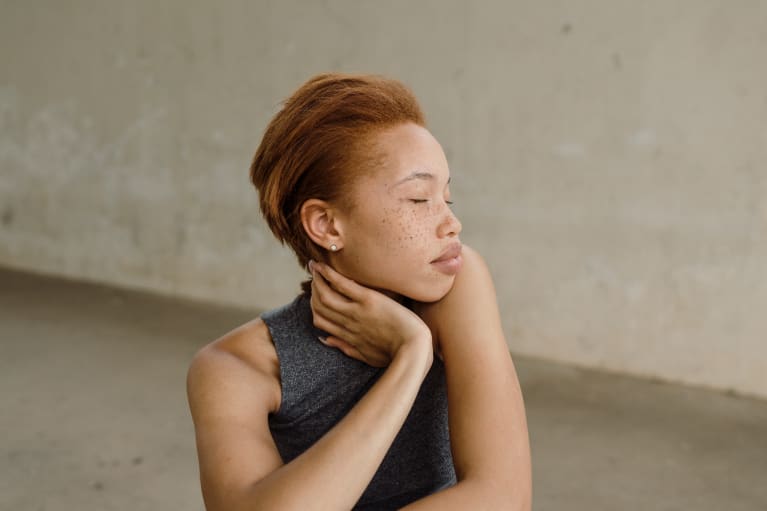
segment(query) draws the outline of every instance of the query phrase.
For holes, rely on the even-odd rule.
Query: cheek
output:
[[[355,230],[363,235],[365,239],[364,244],[380,256],[385,257],[396,256],[401,262],[403,258],[419,261],[426,257],[433,256],[434,246],[430,244],[430,234],[432,230],[429,216],[424,212],[419,212],[416,208],[398,207],[382,207],[378,216],[369,218],[357,225]]]
[[[389,236],[395,243],[393,248],[408,252],[417,257],[419,257],[429,252],[429,236],[430,230],[428,221],[416,211],[401,211],[394,219],[386,223],[392,228]]]

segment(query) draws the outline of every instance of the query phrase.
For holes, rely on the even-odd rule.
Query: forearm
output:
[[[448,488],[415,501],[400,510],[405,511],[462,511],[468,509],[479,511],[529,511],[531,507],[529,493],[523,492],[518,495],[509,495],[508,489],[498,489],[474,480],[463,480]]]
[[[464,414],[452,416],[450,422],[452,448],[458,476],[458,484],[418,500],[402,509],[408,511],[444,511],[468,509],[502,511],[527,511],[531,509],[532,491],[530,453],[524,406],[515,371],[512,362],[510,372],[512,381],[503,386],[510,389],[506,402],[510,405],[516,420],[501,420],[509,426],[502,438],[512,440],[509,445],[495,444],[492,431],[483,431],[484,437],[490,443],[465,441],[471,438],[471,429],[481,427],[476,423],[477,417],[483,416],[482,409],[474,410],[467,406]],[[470,460],[471,453],[466,450],[472,447],[478,452],[503,452],[501,459],[488,456],[489,461],[487,465],[460,463],[461,460]],[[453,384],[453,396],[459,393]],[[448,394],[452,388],[448,385]]]
[[[379,379],[347,415],[308,450],[253,485],[246,509],[312,510],[317,509],[350,509],[357,502],[372,478],[408,415],[432,361],[431,344],[415,344],[401,349]]]
[[[532,481],[529,439],[523,399],[518,379],[503,331],[491,276],[486,264],[479,254],[464,246],[464,265],[448,295],[441,301],[418,309],[441,345],[446,371],[451,449],[458,482],[455,486],[420,500],[405,508],[409,511],[436,509],[489,509],[530,511],[532,498]]]

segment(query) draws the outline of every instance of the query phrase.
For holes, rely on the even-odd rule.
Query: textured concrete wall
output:
[[[0,9],[0,259],[2,265],[261,308],[280,304],[295,294],[301,274],[291,254],[277,245],[260,220],[254,191],[247,182],[247,167],[264,127],[284,97],[313,73],[328,70],[376,72],[400,78],[415,90],[450,160],[456,209],[464,224],[463,239],[483,252],[494,273],[509,343],[514,351],[562,361],[767,396],[767,66],[767,3],[756,1],[571,1],[221,2],[133,2],[2,2]]]

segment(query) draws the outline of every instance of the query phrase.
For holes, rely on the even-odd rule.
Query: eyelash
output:
[[[428,199],[411,199],[412,202],[418,204],[424,203],[428,202]],[[455,203],[452,201],[445,201],[448,205],[452,205]]]

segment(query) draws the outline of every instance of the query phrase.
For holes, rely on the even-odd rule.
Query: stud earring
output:
[[[330,249],[331,251],[335,252],[339,249],[338,248],[336,244],[332,244],[330,247]]]

